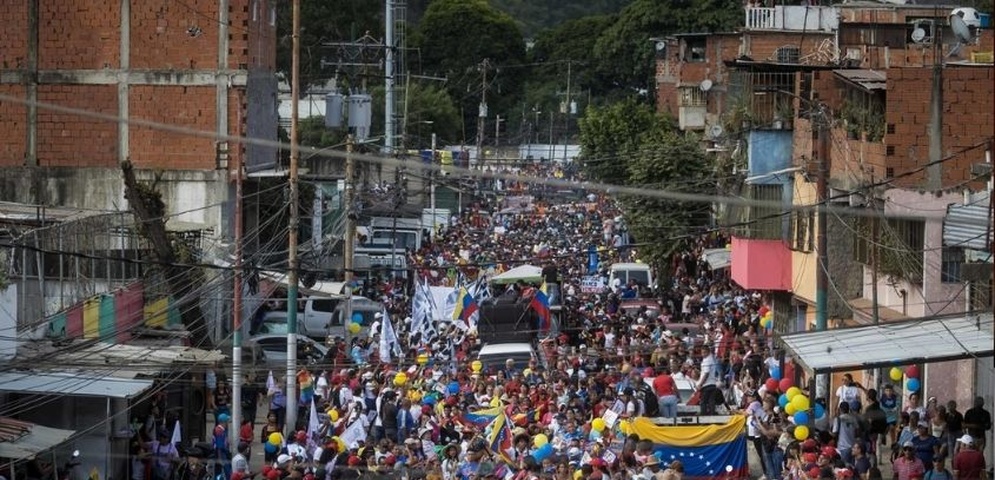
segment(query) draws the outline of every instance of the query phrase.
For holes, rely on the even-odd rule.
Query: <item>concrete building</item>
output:
[[[775,312],[775,329],[782,334],[815,328],[818,223],[813,212],[786,213],[792,205],[817,204],[815,182],[821,157],[830,159],[829,194],[835,213],[828,215],[828,327],[871,323],[875,317],[884,322],[965,311],[969,298],[975,308],[991,308],[991,246],[966,246],[948,240],[947,225],[965,215],[952,210],[961,204],[967,210],[977,203],[964,202],[965,196],[985,188],[981,166],[994,129],[992,29],[972,28],[972,41],[957,41],[950,32],[948,17],[956,7],[854,2],[831,6],[744,7],[745,27],[742,32],[677,36],[657,41],[657,110],[673,115],[682,129],[702,132],[708,148],[742,174],[740,196],[782,204],[784,208],[754,207],[726,211],[726,221],[733,225],[731,277],[745,288],[766,291]],[[991,368],[966,360],[927,365],[924,389],[963,404],[974,393],[991,395]],[[939,190],[928,190],[930,104],[934,59],[942,60],[943,129]],[[967,281],[958,272],[968,269],[968,260],[988,260],[985,277]],[[885,217],[874,237],[866,214],[869,210]],[[816,121],[828,120],[827,143],[820,146]],[[991,229],[988,219],[975,211],[975,229]],[[867,384],[873,384],[877,372],[853,372]]]
[[[0,11],[4,34],[0,40],[0,93],[11,98],[0,100],[0,166],[5,172],[0,181],[0,200],[42,205],[107,210],[125,209],[119,163],[130,159],[147,179],[154,171],[170,212],[187,212],[176,217],[219,235],[228,223],[223,208],[228,196],[229,179],[224,162],[219,163],[219,142],[215,135],[240,135],[275,140],[277,136],[275,57],[276,7],[275,0],[196,0],[182,3],[104,2],[40,0],[7,4]],[[267,147],[227,144],[229,157],[241,156],[250,172],[274,167],[277,151]],[[153,121],[195,131],[201,135],[163,131],[114,119]],[[99,119],[47,106],[67,107],[106,116]]]

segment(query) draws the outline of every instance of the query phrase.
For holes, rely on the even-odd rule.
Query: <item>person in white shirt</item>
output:
[[[848,373],[843,375],[843,384],[836,390],[837,404],[846,402],[848,404],[851,412],[858,415],[861,411],[862,406],[861,397],[861,391],[864,387],[858,383],[854,382],[851,374]]]
[[[247,456],[249,451],[249,444],[242,442],[238,444],[238,453],[232,457],[232,471],[235,472],[241,473],[245,475],[249,474],[249,464]]]
[[[704,415],[715,415],[715,409],[718,403],[724,403],[722,397],[722,393],[718,386],[720,376],[719,369],[720,369],[718,361],[715,357],[710,345],[706,344],[707,353],[702,361],[700,375],[696,387],[700,391],[701,413]]]

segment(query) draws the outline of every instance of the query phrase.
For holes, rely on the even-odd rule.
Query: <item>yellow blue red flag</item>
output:
[[[749,469],[747,458],[746,425],[744,415],[734,415],[726,424],[683,426],[658,426],[648,419],[640,417],[631,422],[629,433],[638,435],[639,438],[653,442],[653,451],[660,459],[662,463],[667,464],[674,460],[679,460],[684,464],[685,478],[749,478]]]

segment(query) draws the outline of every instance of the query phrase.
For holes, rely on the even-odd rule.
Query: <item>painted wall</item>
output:
[[[780,240],[766,240],[732,238],[732,259],[731,274],[734,281],[745,289],[788,291],[791,287],[791,259],[790,252],[785,244]]]
[[[807,252],[796,250],[791,251],[791,290],[795,296],[810,304],[815,305],[816,289],[816,280],[818,265],[817,253],[814,248]],[[815,184],[802,181],[798,174],[793,190],[793,205],[810,205],[815,203],[817,198]],[[815,238],[818,234],[817,224],[810,230],[812,237],[812,245],[815,246]],[[814,319],[814,307],[809,313]]]
[[[788,130],[751,130],[748,139],[748,166],[750,176],[764,175],[772,172],[789,168],[792,163],[792,132]],[[790,183],[792,179],[790,174],[762,178],[752,182],[762,184]]]

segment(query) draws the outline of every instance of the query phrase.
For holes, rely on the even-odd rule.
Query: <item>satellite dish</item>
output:
[[[913,31],[911,35],[911,39],[916,43],[922,43],[925,39],[927,34],[925,30],[920,27],[916,27]]]
[[[951,29],[960,43],[965,44],[973,42],[973,36],[967,24],[959,14],[952,14],[949,18]]]
[[[714,124],[709,129],[709,134],[711,138],[720,138],[724,131],[722,125]]]
[[[707,92],[712,88],[713,84],[712,80],[706,79],[700,83],[700,90],[703,92]]]
[[[655,50],[659,52],[660,52],[664,51],[666,47],[666,43],[663,41],[656,41],[655,44]]]
[[[979,13],[976,9],[968,7],[962,7],[954,9],[951,13],[951,16],[957,15],[966,23],[968,27],[976,29],[981,28],[981,18]]]

